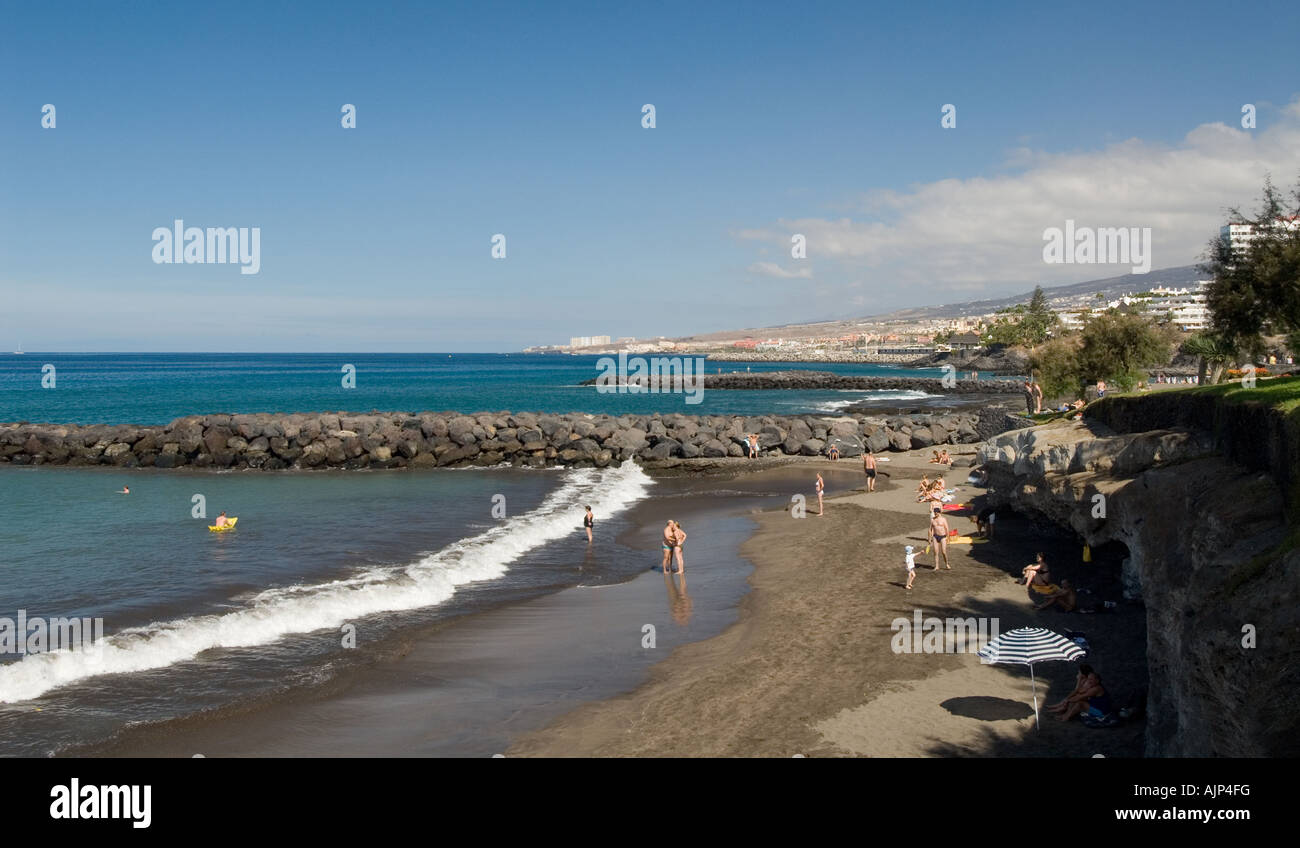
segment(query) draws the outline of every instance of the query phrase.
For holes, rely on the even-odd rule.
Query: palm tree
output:
[[[1210,382],[1217,383],[1225,365],[1233,363],[1238,355],[1237,347],[1222,336],[1212,333],[1198,333],[1185,340],[1181,346],[1181,351],[1186,354],[1197,356],[1199,360],[1198,367],[1198,384],[1206,384],[1207,370],[1213,369]]]

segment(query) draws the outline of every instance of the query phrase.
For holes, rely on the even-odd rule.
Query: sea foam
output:
[[[128,673],[161,668],[192,659],[207,649],[262,646],[290,636],[343,626],[377,614],[435,606],[447,602],[461,585],[500,578],[524,554],[544,544],[576,534],[582,507],[589,504],[602,520],[625,510],[646,495],[653,481],[635,464],[629,462],[616,469],[580,469],[567,472],[563,483],[535,509],[402,566],[372,567],[346,578],[313,584],[278,587],[259,592],[234,610],[220,614],[194,616],[117,631],[84,651],[59,651],[32,655],[0,667],[0,704],[34,699],[49,691],[98,675]]]

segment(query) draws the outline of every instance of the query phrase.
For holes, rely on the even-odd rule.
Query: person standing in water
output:
[[[818,501],[819,509],[818,515],[820,516],[824,514],[823,499],[823,495],[825,486],[823,478],[820,472],[816,476],[816,492]]]
[[[593,529],[594,517],[590,505],[587,505],[584,520],[584,525],[589,544],[593,543]]]
[[[877,472],[877,462],[872,451],[868,448],[863,455],[864,472],[867,479],[867,492],[875,492],[875,483]]]
[[[669,566],[677,545],[677,539],[675,526],[675,522],[669,519],[664,527],[661,540],[661,546],[663,555],[662,568],[664,574],[669,574]]]
[[[674,521],[673,523],[675,543],[675,554],[677,567],[675,573],[684,575],[684,545],[687,535],[681,525]]]

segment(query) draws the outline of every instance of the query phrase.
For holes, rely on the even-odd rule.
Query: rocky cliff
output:
[[[1071,529],[1091,546],[1120,542],[1129,550],[1122,572],[1127,596],[1143,601],[1147,611],[1150,684],[1146,749],[1149,756],[1293,756],[1300,752],[1300,717],[1290,700],[1300,683],[1300,557],[1287,518],[1296,471],[1296,443],[1281,415],[1266,408],[1230,408],[1210,398],[1173,395],[1107,399],[1084,421],[1061,421],[998,435],[980,448],[979,458],[990,469],[991,499]]]

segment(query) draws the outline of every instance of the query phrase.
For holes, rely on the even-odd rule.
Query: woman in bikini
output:
[[[675,553],[677,568],[675,573],[684,574],[684,545],[687,535],[680,525],[675,521],[673,522],[675,543]]]
[[[824,512],[823,502],[824,482],[822,475],[818,472],[816,480],[816,490],[819,507],[818,515],[821,516]]]

